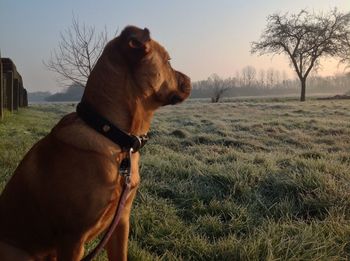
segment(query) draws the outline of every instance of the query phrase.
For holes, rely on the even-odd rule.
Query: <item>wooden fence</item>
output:
[[[8,109],[7,110],[11,112],[19,108],[28,106],[28,101],[27,92],[23,85],[23,81],[21,76],[18,72],[15,65],[10,58],[1,58],[0,56],[0,119],[2,119],[4,114],[4,110]]]

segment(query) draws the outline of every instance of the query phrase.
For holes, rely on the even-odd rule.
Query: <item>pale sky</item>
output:
[[[117,30],[121,31],[126,25],[134,25],[149,28],[153,38],[165,46],[172,58],[173,67],[189,75],[193,81],[205,79],[214,72],[223,77],[235,76],[236,72],[248,65],[254,66],[257,70],[262,69],[274,68],[286,72],[290,77],[294,77],[294,72],[290,69],[288,61],[285,57],[257,56],[250,54],[250,42],[258,40],[266,24],[266,17],[275,12],[290,12],[295,13],[304,8],[316,11],[327,11],[335,7],[344,12],[350,12],[350,0],[172,0],[137,0],[131,1],[101,0],[62,0],[58,1],[40,0],[0,0],[0,48],[2,57],[10,57],[15,63],[23,78],[25,87],[31,92],[36,91],[49,91],[54,92],[62,89],[55,80],[55,74],[47,71],[42,62],[48,59],[51,51],[57,47],[60,33],[70,26],[73,12],[81,22],[95,26],[97,30],[103,30],[105,25],[111,34]],[[321,75],[331,75],[337,72],[342,72],[342,68],[337,68],[337,61],[322,62]]]

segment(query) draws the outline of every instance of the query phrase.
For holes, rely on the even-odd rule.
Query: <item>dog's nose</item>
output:
[[[178,83],[180,91],[187,94],[188,93],[192,92],[191,91],[192,85],[191,87],[191,82],[190,78],[186,75],[180,72],[177,72],[178,76]]]

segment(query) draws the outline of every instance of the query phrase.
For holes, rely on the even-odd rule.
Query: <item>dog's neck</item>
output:
[[[106,58],[103,62],[102,58],[96,65],[88,80],[83,96],[82,101],[89,104],[101,115],[107,119],[120,129],[128,133],[135,135],[141,135],[148,132],[155,109],[156,109],[152,103],[132,88],[135,88],[125,66],[112,66]]]

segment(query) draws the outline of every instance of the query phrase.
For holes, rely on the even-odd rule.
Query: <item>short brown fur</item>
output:
[[[46,260],[73,261],[80,260],[84,254],[84,244],[103,232],[109,225],[114,214],[124,180],[118,173],[119,165],[125,154],[119,146],[87,126],[74,112],[65,116],[52,130],[49,134],[32,147],[21,162],[0,197],[0,261],[29,260]],[[154,111],[161,106],[181,102],[189,96],[191,88],[189,77],[172,69],[169,62],[169,55],[162,46],[150,38],[148,29],[140,29],[129,25],[119,36],[108,43],[89,77],[82,101],[89,103],[95,110],[124,131],[136,135],[140,135],[148,132]],[[139,153],[133,153],[132,158],[132,191],[129,197],[121,220],[106,247],[109,260],[126,260],[131,206],[140,180],[138,167]]]

